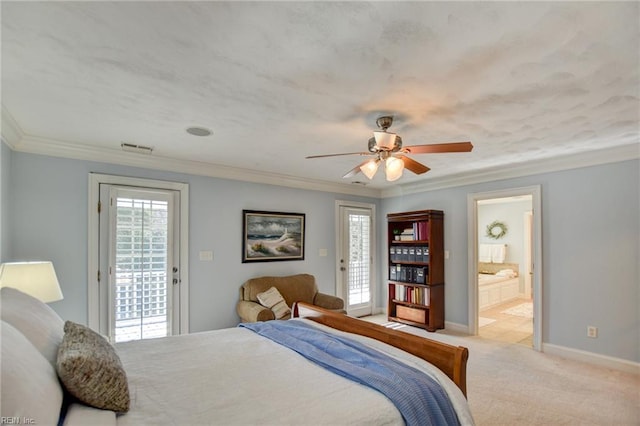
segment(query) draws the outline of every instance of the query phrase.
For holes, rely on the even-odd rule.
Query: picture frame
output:
[[[243,240],[242,263],[274,261],[304,260],[305,250],[305,213],[297,213],[277,212],[254,210],[243,210]]]

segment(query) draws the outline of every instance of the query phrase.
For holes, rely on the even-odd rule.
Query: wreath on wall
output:
[[[505,236],[509,228],[503,223],[498,221],[494,221],[486,227],[486,236],[493,239],[499,239]]]

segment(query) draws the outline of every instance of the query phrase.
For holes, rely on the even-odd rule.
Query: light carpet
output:
[[[528,318],[533,318],[533,302],[527,302],[512,307],[501,312],[501,313]]]
[[[493,341],[477,336],[469,336],[444,330],[433,333],[414,327],[388,322],[386,315],[377,315],[362,319],[381,324],[387,324],[396,329],[469,349],[469,358],[467,366],[467,396],[477,426],[525,425],[614,425],[619,426],[640,425],[640,376],[534,351],[526,346]]]

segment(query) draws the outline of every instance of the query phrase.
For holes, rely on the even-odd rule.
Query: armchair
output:
[[[300,301],[316,305],[327,309],[336,310],[344,313],[344,302],[341,298],[319,292],[313,275],[307,274],[299,274],[290,276],[274,277],[267,276],[249,279],[240,287],[239,298],[236,308],[242,322],[252,322],[274,320],[275,316],[272,310],[263,306],[258,302],[257,295],[273,287],[277,288],[289,307]]]

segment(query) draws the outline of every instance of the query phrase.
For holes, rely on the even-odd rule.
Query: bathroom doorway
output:
[[[539,186],[502,191],[473,194],[469,195],[469,328],[469,333],[494,340],[522,344],[540,351],[541,341],[540,265],[534,259],[540,259],[540,209],[535,207],[540,205]]]

